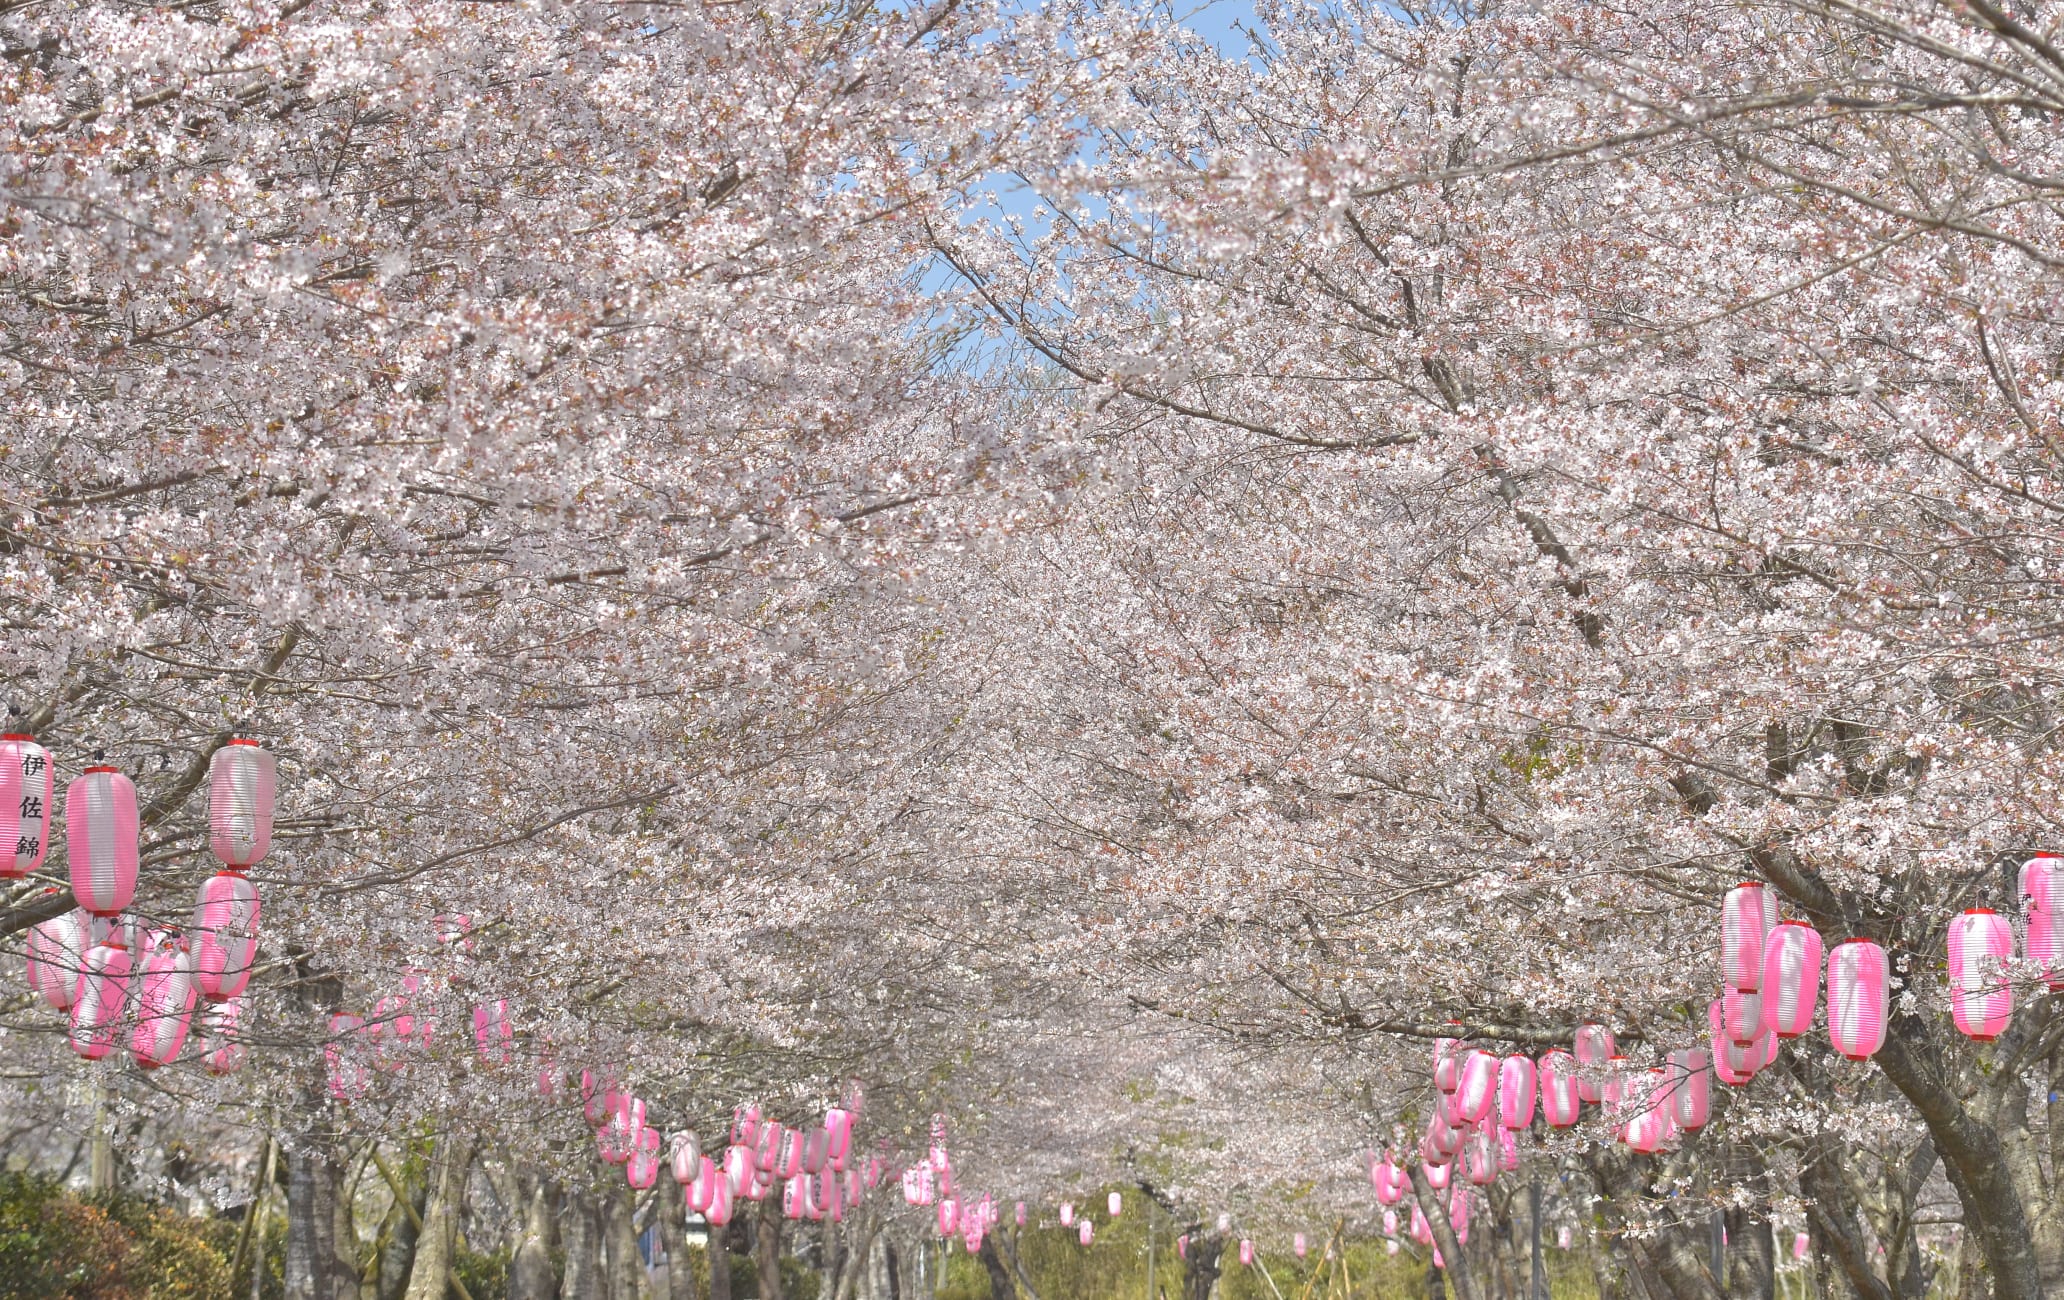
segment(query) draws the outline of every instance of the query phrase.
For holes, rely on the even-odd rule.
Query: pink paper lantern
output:
[[[1393,1152],[1386,1150],[1380,1159],[1372,1166],[1371,1179],[1378,1202],[1385,1205],[1394,1205],[1401,1199],[1403,1188],[1409,1179],[1398,1166]]]
[[[832,1138],[827,1130],[819,1126],[804,1133],[802,1143],[802,1172],[813,1176],[825,1169],[829,1164]]]
[[[1755,1042],[1765,1031],[1762,993],[1746,992],[1727,987],[1723,992],[1720,1001],[1722,1033],[1732,1041],[1744,1045]]]
[[[1444,1094],[1453,1092],[1459,1083],[1459,1058],[1464,1045],[1461,1039],[1453,1037],[1436,1038],[1433,1057],[1435,1087]],[[1459,1026],[1459,1022],[1450,1021],[1451,1025]]]
[[[1254,1261],[1254,1247],[1252,1241],[1244,1239],[1240,1241],[1238,1254],[1241,1265],[1251,1267]]]
[[[148,937],[140,971],[137,1023],[129,1041],[132,1057],[140,1068],[155,1069],[174,1062],[187,1040],[196,997],[191,962],[185,944],[172,934],[160,931]]]
[[[699,1177],[705,1161],[698,1138],[693,1131],[681,1131],[673,1134],[670,1142],[669,1159],[670,1172],[677,1183],[685,1187],[689,1186]]]
[[[1440,1164],[1422,1164],[1422,1174],[1429,1187],[1435,1190],[1444,1190],[1450,1185],[1453,1166],[1450,1162]]]
[[[1307,1241],[1304,1233],[1298,1232],[1293,1235],[1293,1252],[1297,1258],[1303,1259],[1307,1254]]]
[[[220,1001],[240,995],[248,983],[257,953],[260,904],[257,888],[240,873],[224,870],[203,881],[189,928],[193,931],[196,984],[201,995],[211,1001]]]
[[[656,1184],[661,1164],[662,1137],[656,1130],[647,1127],[640,1129],[632,1141],[625,1167],[628,1184],[635,1190],[648,1190]]]
[[[1409,1234],[1412,1240],[1422,1245],[1431,1245],[1433,1238],[1432,1229],[1421,1208],[1416,1204],[1412,1207]]]
[[[1177,1240],[1177,1251],[1179,1259],[1187,1259],[1187,1252],[1188,1234],[1180,1234]]]
[[[734,1144],[726,1148],[724,1159],[725,1182],[734,1196],[743,1195],[751,1188],[756,1167],[754,1154],[749,1147]]]
[[[721,1228],[728,1224],[733,1215],[734,1203],[734,1194],[731,1184],[725,1179],[720,1178],[712,1189],[713,1193],[707,1208],[701,1211],[712,1226]]]
[[[1383,1231],[1385,1236],[1395,1237],[1398,1230],[1398,1221],[1397,1212],[1393,1209],[1387,1209],[1383,1216]]]
[[[805,1217],[805,1178],[792,1177],[784,1180],[782,1203],[783,1215],[790,1220],[800,1220]],[[940,1211],[941,1233],[950,1233],[951,1229],[947,1224],[946,1207],[953,1203],[941,1202]]]
[[[1498,1171],[1497,1153],[1489,1133],[1483,1130],[1478,1130],[1467,1137],[1462,1155],[1463,1175],[1471,1185],[1487,1186],[1495,1181]]]
[[[746,1105],[735,1109],[730,1135],[731,1144],[750,1148],[755,1145],[761,1116],[758,1106]]]
[[[90,936],[91,918],[85,912],[76,910],[40,923],[31,929],[26,945],[27,974],[30,985],[54,1010],[68,1012],[74,1006],[87,950],[92,946]]]
[[[1078,1239],[1081,1245],[1086,1247],[1092,1244],[1094,1235],[1092,1222],[1085,1217],[1078,1225]]]
[[[202,1062],[206,1069],[213,1075],[228,1075],[239,1071],[245,1059],[245,1049],[237,1040],[246,999],[238,998],[206,1006],[202,1013]]]
[[[690,1209],[699,1214],[706,1214],[715,1199],[717,1189],[722,1183],[724,1175],[713,1160],[707,1155],[702,1155],[699,1159],[693,1178],[687,1185],[685,1196]]]
[[[1581,1091],[1577,1077],[1578,1063],[1571,1053],[1556,1047],[1539,1057],[1537,1075],[1539,1096],[1544,1119],[1551,1128],[1569,1128],[1578,1123],[1581,1115]]]
[[[2012,1012],[2012,991],[2003,969],[2013,952],[2012,932],[2005,919],[1989,909],[1970,909],[1951,921],[1948,938],[1952,1012],[1957,1029],[1978,1042],[1990,1042],[2004,1032]]]
[[[1745,1046],[1734,1043],[1723,1034],[1715,1033],[1711,1045],[1711,1057],[1713,1070],[1723,1083],[1731,1087],[1740,1087],[1750,1082],[1761,1067],[1761,1054],[1753,1045]]]
[[[2046,985],[2053,991],[2064,990],[2064,916],[2049,911],[2031,910],[2027,917],[2023,955],[2036,964]]]
[[[26,734],[0,735],[0,880],[19,880],[40,868],[48,851],[49,822],[54,800],[54,766],[47,751]]]
[[[1766,938],[1761,992],[1763,1024],[1780,1038],[1798,1038],[1811,1031],[1818,1001],[1820,972],[1823,958],[1822,941],[1817,931],[1800,921],[1785,921],[1776,926]]]
[[[1501,1063],[1496,1055],[1482,1050],[1470,1050],[1462,1059],[1455,1096],[1459,1103],[1460,1119],[1469,1123],[1479,1122],[1492,1111],[1498,1100]]]
[[[128,778],[112,766],[93,766],[67,785],[65,802],[69,865],[73,893],[81,908],[96,916],[110,917],[128,907],[134,896],[138,866],[138,814],[135,788]]]
[[[1727,892],[1723,904],[1721,961],[1723,985],[1739,992],[1754,993],[1760,991],[1764,965],[1766,938],[1777,923],[1777,902],[1774,891],[1757,881],[1746,881]]]
[[[1710,1066],[1708,1053],[1703,1049],[1672,1050],[1667,1059],[1672,1080],[1669,1092],[1671,1116],[1676,1126],[1686,1132],[1694,1132],[1702,1128],[1710,1119]]]
[[[1829,1037],[1835,1051],[1852,1060],[1865,1060],[1875,1055],[1884,1044],[1888,1010],[1889,964],[1884,949],[1867,939],[1853,938],[1835,946],[1828,955],[1827,982]]]
[[[759,1127],[755,1145],[755,1163],[760,1170],[777,1171],[782,1163],[782,1147],[787,1134],[786,1128],[777,1120],[763,1119]]]
[[[1810,1241],[1807,1233],[1801,1232],[1794,1235],[1793,1250],[1794,1258],[1802,1260],[1808,1257],[1810,1249]]]
[[[1507,1129],[1523,1129],[1531,1125],[1536,1103],[1537,1075],[1535,1063],[1522,1053],[1506,1056],[1499,1066],[1498,1083],[1498,1108],[1500,1124]]]
[[[1602,1094],[1595,1076],[1601,1067],[1617,1053],[1612,1033],[1604,1026],[1592,1021],[1578,1026],[1574,1036],[1574,1057],[1579,1069],[1577,1073],[1577,1089],[1580,1100],[1595,1104],[1600,1101]]]
[[[266,858],[271,845],[276,784],[276,759],[252,740],[233,739],[210,758],[210,850],[225,866],[242,872]]]
[[[1460,1127],[1450,1124],[1441,1115],[1430,1116],[1426,1137],[1427,1141],[1443,1158],[1451,1157],[1460,1151],[1462,1141],[1462,1131]]]
[[[829,1137],[828,1161],[833,1169],[843,1172],[847,1168],[853,1127],[853,1112],[834,1106],[826,1111],[824,1128]]]
[[[809,1180],[811,1218],[818,1220],[839,1210],[839,1188],[838,1173],[827,1166],[814,1175],[808,1176]]]
[[[328,1022],[329,1040],[324,1046],[328,1091],[333,1099],[349,1104],[365,1094],[370,1085],[370,1073],[351,1053],[351,1043],[363,1033],[366,1022],[359,1015],[339,1012],[332,1015]]]
[[[1520,1164],[1520,1156],[1513,1129],[1500,1126],[1497,1131],[1497,1139],[1499,1151],[1499,1169],[1504,1172],[1511,1172],[1517,1170]]]
[[[506,999],[498,999],[475,1006],[473,1020],[477,1051],[480,1058],[490,1064],[507,1064],[513,1057],[513,1024]]]
[[[1122,1198],[1121,1193],[1114,1191],[1108,1195],[1108,1215],[1114,1219],[1121,1216],[1122,1209]]]
[[[2030,911],[2053,913],[2064,910],[2064,859],[2051,854],[2039,854],[2023,863],[2019,873],[2019,894]]]
[[[91,1060],[103,1059],[112,1049],[127,999],[133,962],[122,927],[113,927],[105,938],[86,951],[70,1018],[69,1044],[77,1054]]]

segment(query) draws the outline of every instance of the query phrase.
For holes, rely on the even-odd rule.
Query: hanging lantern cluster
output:
[[[719,1228],[730,1221],[737,1199],[763,1200],[779,1186],[784,1214],[791,1219],[839,1222],[880,1181],[880,1162],[855,1165],[851,1143],[862,1100],[856,1084],[841,1103],[827,1109],[822,1124],[792,1127],[764,1114],[756,1104],[740,1105],[734,1112],[728,1144],[720,1157],[705,1153],[692,1131],[674,1134],[668,1159],[674,1177],[682,1185],[689,1208]],[[614,1103],[614,1085],[583,1072],[583,1093],[600,1097],[586,1104],[591,1119]],[[627,1173],[642,1176],[633,1142]],[[656,1136],[646,1140],[656,1157],[660,1147]],[[604,1159],[612,1157],[612,1143],[603,1143]],[[643,1124],[643,1104],[639,1102],[635,1118]]]

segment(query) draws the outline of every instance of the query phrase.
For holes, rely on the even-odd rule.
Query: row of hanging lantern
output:
[[[583,1070],[581,1077],[584,1114],[595,1131],[603,1160],[624,1166],[628,1184],[641,1191],[654,1185],[662,1158],[684,1191],[688,1209],[718,1228],[730,1222],[737,1199],[762,1200],[779,1184],[787,1218],[840,1221],[880,1181],[880,1159],[854,1164],[851,1142],[862,1096],[856,1084],[841,1104],[827,1109],[822,1126],[790,1127],[762,1114],[756,1105],[740,1106],[734,1113],[729,1143],[720,1157],[705,1153],[694,1131],[681,1131],[664,1141],[648,1123],[645,1103],[616,1085],[607,1075]]]
[[[196,1003],[208,1002],[206,1066],[221,1074],[241,1065],[243,1048],[234,1041],[257,948],[259,900],[245,873],[270,852],[276,784],[276,760],[254,741],[236,739],[210,757],[210,847],[223,869],[202,884],[187,935],[171,930],[142,931],[122,915],[135,898],[139,825],[135,787],[116,767],[91,766],[65,787],[65,823],[71,886],[77,909],[33,926],[26,944],[26,976],[31,989],[70,1020],[69,1046],[87,1060],[111,1055],[127,1022],[130,1057],[143,1069],[156,1069],[176,1061],[188,1039]],[[47,853],[55,768],[47,751],[27,735],[0,735],[0,879],[20,879],[39,869]]]
[[[439,915],[432,920],[436,940],[446,953],[446,970],[441,976],[422,966],[407,968],[396,992],[380,996],[368,1017],[342,1011],[331,1016],[324,1050],[330,1096],[348,1104],[365,1096],[378,1072],[398,1073],[419,1057],[428,1055],[441,1023],[430,995],[434,980],[448,990],[464,981],[460,971],[473,944],[471,915]],[[481,1061],[490,1067],[508,1064],[514,1057],[514,1012],[507,998],[475,1003],[471,1013],[475,1049]],[[556,1094],[549,1062],[540,1073],[539,1094],[548,1098]]]

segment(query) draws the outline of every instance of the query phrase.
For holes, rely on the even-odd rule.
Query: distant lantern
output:
[[[1774,892],[1761,882],[1747,881],[1728,891],[1723,902],[1721,957],[1723,985],[1740,992],[1755,993],[1761,989],[1766,938],[1777,923],[1777,901]]]
[[[755,1161],[758,1168],[771,1171],[778,1169],[781,1163],[782,1147],[787,1134],[785,1127],[777,1120],[763,1119],[759,1126],[755,1143]]]
[[[760,1112],[758,1107],[750,1104],[739,1107],[735,1110],[730,1135],[730,1141],[733,1145],[751,1147],[755,1144],[760,1120]]]
[[[1382,1222],[1384,1235],[1394,1237],[1398,1230],[1398,1221],[1397,1212],[1393,1209],[1387,1209],[1384,1213]]]
[[[1597,1070],[1616,1054],[1616,1045],[1609,1029],[1593,1021],[1578,1026],[1574,1036],[1574,1059],[1580,1069],[1577,1073],[1577,1090],[1579,1098],[1584,1102],[1597,1103],[1601,1098],[1600,1088],[1595,1076]]]
[[[1756,992],[1744,992],[1727,987],[1720,998],[1722,1032],[1732,1041],[1744,1045],[1755,1042],[1764,1033],[1763,994]]]
[[[1480,1050],[1472,1050],[1465,1055],[1462,1061],[1455,1095],[1460,1102],[1461,1118],[1472,1123],[1479,1121],[1491,1112],[1498,1101],[1501,1062],[1495,1054]]]
[[[1804,1232],[1795,1233],[1793,1244],[1793,1254],[1795,1259],[1806,1259],[1810,1250],[1810,1240],[1808,1234]]]
[[[1298,1232],[1293,1235],[1293,1253],[1300,1259],[1305,1257],[1307,1253],[1307,1241],[1304,1233]]]
[[[1122,1209],[1122,1198],[1121,1193],[1114,1191],[1108,1195],[1108,1215],[1114,1219],[1121,1216]]]
[[[1414,1241],[1422,1245],[1430,1245],[1433,1239],[1432,1229],[1420,1206],[1414,1205],[1411,1212],[1409,1234]]]
[[[1093,1224],[1086,1216],[1078,1225],[1078,1239],[1081,1245],[1086,1247],[1092,1244],[1094,1235]]]
[[[123,926],[112,927],[106,938],[90,947],[85,953],[75,1001],[70,1011],[70,1045],[75,1052],[91,1061],[104,1058],[112,1049],[127,999],[133,963]]]
[[[491,1064],[504,1064],[512,1059],[513,1025],[506,999],[497,999],[476,1006],[473,1015],[477,1052],[481,1059]]]
[[[1429,1116],[1428,1126],[1422,1146],[1435,1152],[1443,1161],[1459,1152],[1462,1140],[1461,1129],[1449,1124],[1439,1113]]]
[[[1017,1201],[1015,1205],[1015,1224],[1020,1227],[1024,1226],[1027,1220],[1027,1207],[1023,1201]]]
[[[1534,1061],[1522,1054],[1506,1056],[1499,1066],[1498,1105],[1500,1123],[1506,1130],[1530,1127],[1535,1109],[1537,1086],[1537,1073]]]
[[[1463,1172],[1468,1182],[1477,1186],[1487,1186],[1495,1181],[1498,1171],[1498,1162],[1496,1150],[1488,1132],[1480,1130],[1468,1136],[1462,1154]]]
[[[1820,933],[1801,921],[1784,921],[1771,931],[1765,943],[1765,960],[1761,991],[1763,1024],[1780,1038],[1790,1039],[1803,1036],[1811,1030],[1817,1006],[1823,949]]]
[[[0,735],[0,880],[18,880],[37,870],[43,863],[49,844],[49,820],[54,797],[54,766],[47,751],[26,734]]]
[[[1452,1164],[1444,1163],[1442,1164],[1422,1164],[1422,1175],[1429,1186],[1435,1190],[1442,1190],[1448,1187],[1452,1173]]]
[[[1244,1239],[1240,1241],[1238,1255],[1241,1265],[1249,1267],[1253,1266],[1255,1251],[1251,1240]]]
[[[831,1138],[827,1130],[820,1127],[812,1129],[803,1134],[801,1172],[814,1176],[826,1168],[830,1158]]]
[[[685,1187],[697,1178],[702,1168],[703,1160],[700,1142],[692,1130],[673,1133],[670,1143],[669,1161],[670,1171],[675,1181]]]
[[[132,1058],[144,1069],[157,1069],[176,1060],[187,1039],[196,998],[191,963],[185,944],[175,935],[160,931],[148,938],[140,969],[137,1021],[130,1043]]]
[[[210,762],[210,851],[227,867],[243,871],[266,858],[271,845],[276,784],[276,759],[252,740],[234,739],[214,753]]]
[[[1059,1220],[1062,1226],[1074,1226],[1074,1208],[1072,1203],[1063,1202],[1059,1210]]]
[[[69,1011],[74,1005],[90,942],[91,918],[82,911],[75,910],[35,925],[26,942],[27,973],[30,985],[56,1011]]]
[[[1187,1259],[1188,1234],[1182,1234],[1178,1236],[1176,1245],[1179,1259]]]
[[[812,1219],[821,1219],[829,1215],[836,1222],[842,1218],[840,1174],[827,1166],[812,1177]]]
[[[1546,1123],[1552,1128],[1568,1128],[1578,1123],[1581,1115],[1581,1091],[1577,1078],[1577,1061],[1570,1052],[1557,1048],[1544,1053],[1539,1059],[1537,1074],[1540,1103]]]
[[[135,788],[128,778],[113,766],[90,767],[66,786],[65,799],[68,856],[73,893],[81,908],[97,916],[110,917],[128,907],[134,896],[138,866],[138,814]]]
[[[237,996],[247,985],[256,956],[260,903],[257,888],[239,872],[224,870],[203,881],[191,921],[196,982],[200,995],[214,1002]]]
[[[1371,1179],[1379,1204],[1394,1205],[1401,1199],[1403,1183],[1407,1181],[1396,1163],[1393,1152],[1386,1150],[1381,1159],[1372,1166]]]
[[[654,1186],[658,1177],[661,1161],[662,1138],[656,1130],[647,1127],[641,1129],[634,1137],[626,1167],[626,1177],[631,1188],[642,1191]]]
[[[833,1169],[842,1172],[846,1169],[849,1156],[854,1118],[851,1111],[836,1106],[825,1111],[824,1128],[829,1137],[828,1162]]]
[[[1702,1128],[1710,1118],[1710,1073],[1709,1054],[1703,1049],[1694,1048],[1672,1051],[1667,1058],[1671,1079],[1669,1098],[1672,1119],[1677,1127],[1687,1132],[1694,1132]]]
[[[1828,1022],[1831,1044],[1838,1053],[1852,1060],[1867,1060],[1883,1047],[1887,1025],[1889,966],[1885,950],[1867,939],[1853,938],[1835,946],[1828,956],[1827,975]]]
[[[1464,1046],[1461,1039],[1454,1037],[1441,1037],[1436,1039],[1433,1057],[1435,1086],[1443,1094],[1453,1092],[1459,1083],[1459,1056]],[[1459,1022],[1452,1021],[1448,1023],[1459,1028]]]
[[[2003,1033],[2010,1019],[2013,995],[2002,968],[2013,952],[2012,931],[2005,919],[1989,909],[1970,909],[1951,921],[1948,938],[1949,971],[1952,1013],[1957,1029],[1977,1041],[1990,1042]]]

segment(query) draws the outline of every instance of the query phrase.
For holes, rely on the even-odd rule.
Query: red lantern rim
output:
[[[251,739],[239,738],[233,738],[228,741],[226,745],[233,746],[248,746],[255,747],[259,746],[260,742]]]
[[[1764,882],[1756,880],[1740,881],[1736,888],[1762,888],[1766,887]]]
[[[83,770],[83,774],[112,773],[118,773],[120,768],[110,765],[98,765],[88,767]]]
[[[1876,942],[1868,937],[1858,936],[1853,936],[1844,940],[1836,946],[1846,946],[1851,944],[1868,943],[1874,944]]]
[[[1997,915],[1994,909],[1984,908],[1971,908],[1964,911],[1962,915]]]
[[[9,741],[21,741],[33,743],[34,739],[33,735],[21,733],[6,733],[0,735],[0,740]]]

